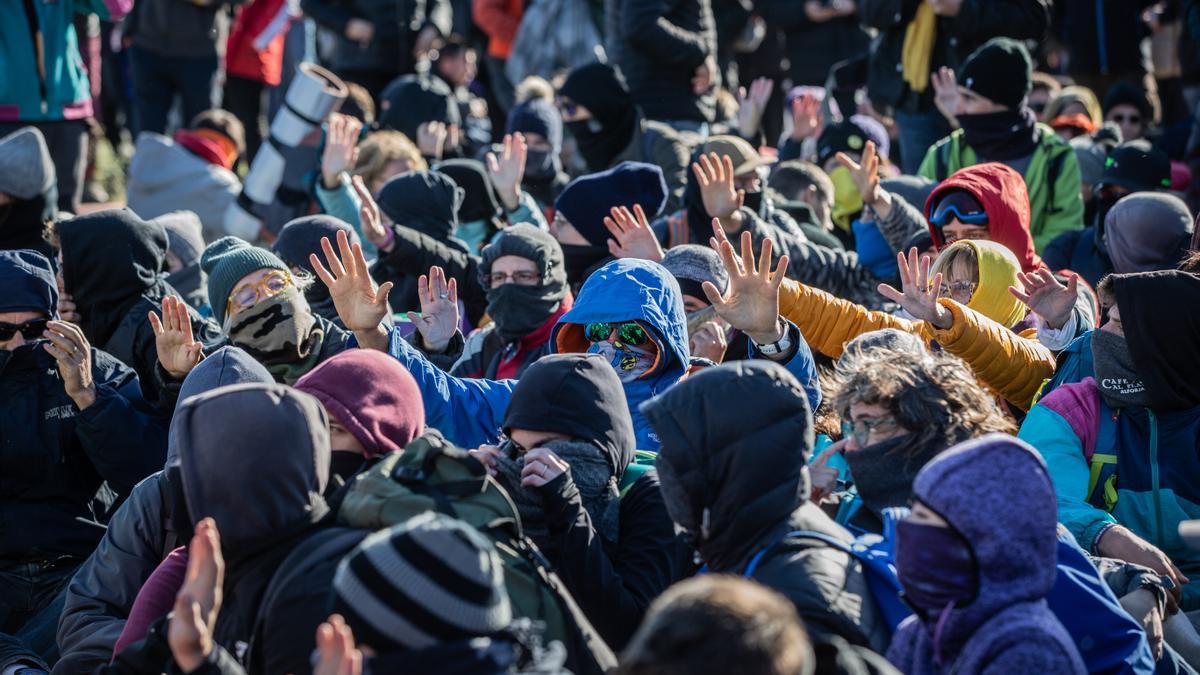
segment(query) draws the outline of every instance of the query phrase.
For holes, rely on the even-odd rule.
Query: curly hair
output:
[[[944,354],[921,355],[879,348],[868,355],[839,364],[835,377],[834,409],[848,420],[850,406],[856,403],[878,405],[888,410],[901,427],[915,436],[909,447],[916,449],[940,443],[944,448],[990,432],[1015,433],[1016,427],[1001,410],[995,399],[982,388],[969,368],[960,358]]]

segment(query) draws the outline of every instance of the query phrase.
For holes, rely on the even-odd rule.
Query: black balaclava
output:
[[[487,291],[487,313],[495,322],[497,334],[507,343],[516,341],[540,327],[559,307],[568,293],[567,278],[562,251],[557,241],[547,233],[531,225],[523,223],[505,229],[494,242],[484,248],[479,266],[480,282]],[[536,286],[522,286],[511,282],[492,289],[489,278],[493,262],[498,258],[507,255],[514,255],[533,261],[541,272],[541,281]]]
[[[448,242],[458,224],[457,212],[463,199],[463,192],[450,177],[442,173],[422,171],[410,171],[390,178],[382,187],[376,199],[381,210],[395,224],[413,229],[443,242]]]
[[[1152,408],[1162,411],[1184,410],[1200,405],[1200,361],[1195,357],[1200,350],[1200,276],[1177,270],[1112,275],[1113,285],[1129,352],[1145,387],[1147,399]]]
[[[381,97],[391,103],[379,120],[379,128],[384,129],[392,129],[402,132],[416,144],[417,132],[421,124],[433,121],[443,122],[448,125],[462,125],[459,111],[449,87],[440,79],[424,77],[414,75],[402,78],[387,87]]]
[[[498,197],[491,179],[483,163],[472,159],[451,159],[436,165],[433,170],[448,176],[464,191],[464,198],[457,211],[459,223],[464,223],[481,220],[490,222],[504,215],[504,210]]]
[[[585,107],[591,112],[592,118],[588,120],[569,122],[564,125],[575,139],[590,171],[600,171],[609,167],[633,139],[638,117],[632,98],[622,76],[609,64],[593,63],[574,69],[570,73],[560,89],[560,94]]]

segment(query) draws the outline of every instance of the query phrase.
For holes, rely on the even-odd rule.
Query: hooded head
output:
[[[560,108],[564,116],[565,125],[575,139],[590,171],[598,171],[608,168],[612,163],[633,140],[638,120],[638,113],[623,77],[613,66],[602,63],[592,63],[572,69],[559,89],[559,95],[563,102]],[[576,110],[577,105],[584,107],[591,117],[578,117],[583,114]]]
[[[400,451],[423,431],[425,422],[421,393],[411,374],[394,359],[378,351],[352,348],[324,361],[297,381],[294,388],[316,397],[323,405],[330,418],[355,437],[368,457]]]
[[[527,151],[525,182],[532,180],[538,182],[555,179],[562,170],[560,155],[562,149],[563,131],[563,123],[558,111],[550,101],[539,97],[535,97],[514,106],[508,115],[505,134],[524,133],[529,141],[529,135],[536,134],[545,140],[546,147],[529,147]]]
[[[1051,592],[1057,573],[1057,511],[1054,488],[1047,469],[1038,452],[1020,440],[1003,434],[991,434],[956,446],[938,455],[921,470],[913,483],[914,498],[941,517],[969,545],[978,569],[977,593],[967,605],[951,610],[939,635],[938,648],[944,659],[952,659],[980,625],[1011,604],[1039,600]]]
[[[351,225],[337,218],[322,214],[317,214],[293,219],[284,225],[272,247],[273,252],[289,267],[315,278],[316,274],[309,257],[312,253],[323,259],[321,244],[322,238],[328,238],[331,243],[335,243],[338,230],[346,232],[350,244],[361,243],[359,236]],[[337,317],[327,285],[318,281],[305,288],[305,296],[315,312],[332,320]]]
[[[950,290],[950,297],[1010,329],[1021,321],[1027,313],[1027,307],[1011,294],[1009,287],[1024,288],[1017,276],[1021,271],[1018,261],[1010,250],[994,241],[978,240],[960,240],[942,251],[931,267],[931,275],[941,272],[943,276],[943,286]],[[968,301],[955,285],[973,281],[975,287]]]
[[[1111,277],[1126,342],[1135,367],[1145,386],[1147,398],[1152,409],[1168,411],[1187,409],[1200,405],[1200,369],[1195,355],[1200,352],[1200,279],[1197,275],[1176,270],[1115,275]]]
[[[716,572],[733,570],[769,530],[779,525],[807,500],[810,488],[807,464],[814,442],[812,418],[804,388],[785,368],[771,361],[737,361],[702,371],[642,405],[641,411],[662,440],[657,462],[664,501],[672,520],[689,533],[706,563]]]
[[[449,239],[458,225],[457,213],[464,198],[464,191],[448,176],[442,173],[422,171],[410,171],[390,178],[382,187],[376,199],[381,210],[393,223],[413,229],[442,241]]]
[[[1194,230],[1193,218],[1186,204],[1172,194],[1143,192],[1129,195],[1116,202],[1106,215],[1103,242],[1115,273],[1143,272],[1175,268],[1188,250]]]
[[[449,126],[461,125],[460,113],[449,87],[438,78],[408,76],[395,81],[384,90],[380,98],[387,105],[379,120],[379,128],[384,129],[393,129],[401,132],[410,139],[417,140],[419,127],[426,122],[441,122]]]
[[[128,208],[104,210],[58,222],[56,226],[62,258],[64,288],[73,298],[82,317],[83,327],[90,340],[99,346],[106,342],[125,313],[142,295],[159,283],[159,275],[165,268],[165,257],[168,241],[164,228],[158,223],[143,220]]]
[[[216,521],[228,559],[243,558],[308,528],[328,512],[321,495],[327,486],[330,464],[328,421],[322,404],[312,396],[278,384],[243,384],[223,387],[188,399],[175,411],[182,491],[192,524],[210,516]]]
[[[1029,227],[1031,214],[1027,190],[1022,175],[1001,163],[990,162],[965,168],[956,172],[936,187],[925,202],[925,214],[927,221],[931,219],[943,197],[954,191],[964,191],[971,195],[983,208],[987,215],[988,239],[1006,247],[1016,256],[1023,272],[1029,273],[1043,266],[1041,259],[1036,253]],[[929,228],[935,247],[940,250],[947,244],[943,229],[930,223]]]
[[[488,307],[487,311],[495,323],[497,332],[506,343],[519,339],[536,331],[555,314],[571,303],[562,249],[557,241],[546,232],[525,222],[504,229],[482,252],[478,268],[480,285],[487,290]],[[538,277],[536,283],[525,285],[513,277],[521,272],[511,270],[511,259],[501,262],[508,269],[497,271],[509,275],[495,287],[490,279],[497,260],[513,256],[529,261],[530,271],[536,270]]]
[[[57,190],[55,168],[41,131],[29,125],[0,138],[0,194],[7,195],[13,201],[0,206],[0,250],[33,249],[49,256],[52,250],[43,238],[45,223],[56,218]]]
[[[626,467],[633,459],[636,442],[626,396],[620,381],[606,360],[595,354],[573,354],[551,354],[538,360],[525,371],[514,389],[504,419],[503,428],[506,435],[514,429],[561,434],[593,445],[607,456],[612,474],[619,480]]]
[[[49,260],[38,251],[26,250],[0,250],[0,288],[4,289],[0,296],[0,313],[15,312],[38,312],[44,314],[46,318],[57,318],[58,291],[53,271]]]
[[[718,254],[709,247],[692,244],[685,244],[673,247],[665,254],[661,263],[675,278],[678,282],[685,301],[685,310],[688,302],[700,301],[704,306],[709,304],[702,287],[705,281],[712,283],[723,295],[726,291],[729,283],[728,274]],[[700,308],[693,308],[688,311],[695,311]]]
[[[482,249],[496,231],[498,222],[503,220],[505,211],[497,195],[491,178],[482,162],[472,159],[451,159],[436,165],[434,171],[450,177],[458,187],[463,190],[463,198],[457,210],[458,225],[455,231],[455,236],[467,243],[469,248],[473,253]]]
[[[265,367],[243,350],[235,346],[226,345],[206,357],[190,371],[181,384],[177,399],[180,404],[195,396],[229,385],[258,383],[259,384],[274,384],[274,379]],[[166,462],[168,466],[178,462],[179,457],[178,416],[174,416],[169,427],[167,458]]]

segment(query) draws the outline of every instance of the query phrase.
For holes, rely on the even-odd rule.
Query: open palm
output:
[[[896,254],[902,286],[902,290],[898,290],[888,284],[879,284],[878,291],[884,296],[897,303],[917,320],[926,321],[941,329],[949,328],[952,318],[948,310],[937,301],[942,280],[942,273],[935,274],[931,283],[929,275],[932,260],[931,256],[919,256],[917,248],[912,247],[906,256],[903,252]]]
[[[714,237],[711,242],[720,254],[729,276],[729,288],[723,296],[712,282],[705,281],[701,287],[716,313],[731,326],[747,334],[758,344],[770,344],[780,339],[779,322],[779,289],[788,267],[788,256],[781,256],[775,270],[771,270],[773,242],[769,239],[764,239],[757,264],[754,255],[752,238],[749,232],[743,232],[741,238],[741,258],[737,257],[731,243],[726,239],[723,231],[714,219]]]
[[[616,258],[638,258],[658,262],[662,261],[664,254],[656,236],[647,221],[646,215],[640,205],[635,204],[632,212],[624,206],[611,208],[611,217],[607,216],[602,220],[612,236],[608,241],[609,252]]]
[[[720,157],[715,153],[701,156],[692,166],[699,185],[704,206],[709,215],[716,218],[725,219],[732,215],[742,205],[745,193],[735,188],[732,160],[729,156]]]
[[[433,353],[443,353],[458,328],[459,318],[457,283],[454,278],[447,279],[443,270],[436,266],[431,268],[428,276],[421,274],[418,284],[418,295],[420,302],[420,314],[409,311],[407,316],[421,335],[425,349]]]
[[[337,231],[338,252],[334,250],[328,238],[322,238],[321,244],[329,270],[314,253],[310,255],[310,260],[318,277],[327,285],[339,316],[347,328],[356,334],[376,331],[389,312],[388,295],[393,285],[390,281],[377,287],[370,275],[360,244],[351,245],[345,231]]]
[[[1043,268],[1030,274],[1018,273],[1018,279],[1022,287],[1010,286],[1009,292],[1041,318],[1048,327],[1055,329],[1063,327],[1069,319],[1077,301],[1078,276],[1070,275],[1065,286],[1059,282],[1049,270]]]
[[[156,349],[159,362],[164,370],[175,379],[181,380],[202,360],[202,344],[194,339],[190,318],[184,301],[176,296],[165,296],[161,302],[162,318],[151,310],[148,317],[155,335]]]

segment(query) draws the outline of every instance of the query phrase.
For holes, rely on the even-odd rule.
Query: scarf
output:
[[[1035,151],[1041,136],[1033,111],[1024,105],[1016,109],[1008,109],[991,113],[958,115],[958,119],[966,144],[973,149],[981,162],[994,161],[1003,162],[1029,156]]]
[[[607,125],[594,118],[564,123],[565,127],[575,139],[578,149],[585,160],[590,172],[602,171],[610,167],[633,139],[637,122],[637,113],[630,107],[627,114]]]
[[[902,76],[912,92],[923,93],[928,87],[930,80],[932,50],[937,38],[937,28],[936,17],[932,5],[922,2],[918,7],[913,19],[906,28],[901,57]]]
[[[310,308],[298,290],[290,288],[283,292],[259,303],[236,318],[226,319],[226,332],[231,343],[243,349],[266,367],[276,379],[290,385],[317,364],[325,332],[318,327]]]
[[[209,129],[186,130],[182,129],[177,131],[174,137],[175,142],[209,163],[231,170],[237,158],[236,146],[233,141],[216,131]]]
[[[561,287],[535,286],[524,286],[513,283],[506,283],[498,287],[489,289],[486,294],[487,302],[487,313],[496,324],[496,332],[507,345],[514,342],[535,331],[558,309],[562,299]]]

